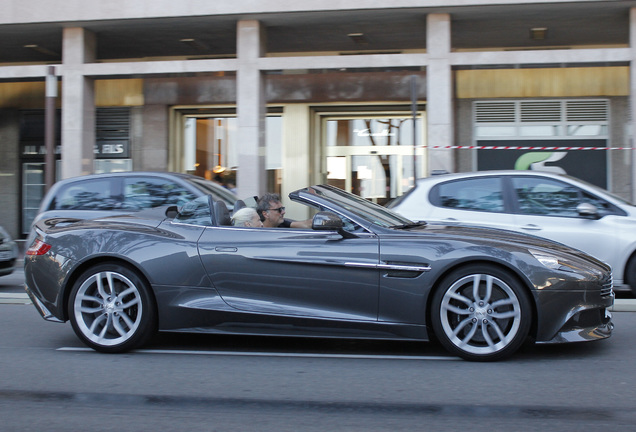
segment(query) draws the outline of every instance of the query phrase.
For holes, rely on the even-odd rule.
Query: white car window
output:
[[[513,187],[516,194],[520,213],[525,214],[555,216],[574,217],[578,216],[577,207],[582,201],[581,192],[578,188],[568,184],[548,179],[525,177],[512,178]]]
[[[448,182],[436,186],[434,193],[436,205],[448,208],[493,212],[504,212],[504,205],[501,179],[496,177],[482,178],[470,179]]]

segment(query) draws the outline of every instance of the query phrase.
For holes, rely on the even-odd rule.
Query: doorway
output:
[[[403,194],[413,187],[415,179],[425,175],[426,157],[423,141],[422,116],[418,115],[415,120],[406,113],[402,115],[383,115],[337,116],[323,117],[324,146],[326,159],[327,183],[353,193],[382,205]]]

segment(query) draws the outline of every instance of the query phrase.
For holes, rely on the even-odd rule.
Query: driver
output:
[[[258,200],[257,207],[257,211],[260,216],[263,223],[263,227],[268,228],[282,227],[285,228],[311,228],[311,219],[303,221],[295,221],[284,218],[285,212],[285,208],[282,204],[279,194],[267,193]]]

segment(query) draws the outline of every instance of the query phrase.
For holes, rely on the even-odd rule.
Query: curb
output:
[[[0,304],[30,304],[32,303],[30,299],[26,293],[22,294],[23,293],[0,293]]]
[[[617,312],[636,312],[636,299],[619,299],[614,301],[614,305],[610,309],[610,311]]]

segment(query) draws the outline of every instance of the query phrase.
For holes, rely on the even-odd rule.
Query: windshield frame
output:
[[[369,225],[376,225],[385,228],[413,224],[413,221],[403,216],[398,214],[387,208],[333,186],[327,185],[320,185],[301,189],[290,194],[289,197],[294,201],[302,201],[317,202],[312,199],[312,196],[317,196],[330,203],[334,204],[336,208],[342,209],[355,218],[365,221]]]

